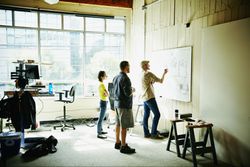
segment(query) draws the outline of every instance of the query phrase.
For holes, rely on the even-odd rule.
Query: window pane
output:
[[[0,10],[0,25],[6,25],[11,26],[12,24],[12,12],[9,10]]]
[[[86,31],[93,31],[104,32],[104,19],[100,18],[86,18]]]
[[[0,46],[0,54],[1,52],[0,61],[0,92],[3,92],[5,90],[9,90],[15,88],[14,82],[15,81],[11,80],[10,73],[16,71],[15,69],[18,64],[12,63],[17,61],[18,60],[26,60],[31,59],[36,61],[34,62],[39,62],[38,56],[37,39],[37,31],[35,30],[16,29],[12,28],[0,28],[1,41]]]
[[[43,28],[59,29],[61,29],[61,15],[59,14],[42,13],[41,13],[40,16],[40,27]]]
[[[82,87],[83,79],[83,33],[77,32],[61,32],[45,31],[41,31],[41,52],[42,62],[48,62],[53,65],[46,65],[42,66],[42,76],[43,80],[54,83],[54,87],[55,91],[60,91],[63,87],[78,83],[81,88],[77,92],[78,95],[83,93]]]
[[[67,34],[59,31],[42,31],[40,32],[41,36],[41,45],[44,46],[52,46],[50,47],[61,46],[68,45],[69,43],[69,38],[66,37]]]
[[[122,59],[125,51],[124,48],[125,50],[125,41],[124,36],[120,35],[118,35],[106,34],[105,37],[105,44],[106,50],[107,50],[111,53],[118,56],[121,60]]]
[[[7,34],[6,30],[7,32],[6,28],[0,28],[0,37],[1,35],[0,41],[0,45],[7,45],[7,35],[5,34]]]
[[[108,32],[121,33],[125,33],[125,21],[123,20],[107,19],[106,21],[107,31]]]
[[[122,41],[123,36],[117,36],[117,38],[112,38],[108,36],[101,34],[87,33],[86,36],[86,47],[85,68],[85,85],[84,85],[86,88],[85,95],[88,95],[97,94],[97,84],[98,82],[97,77],[99,70],[105,70],[108,76],[108,81],[111,82],[114,76],[118,74],[119,72],[119,64],[120,60],[124,57],[123,52],[121,48],[125,46],[124,45],[120,46],[115,46],[115,44],[109,41],[116,39],[114,40]]]
[[[37,30],[23,29],[5,28],[1,28],[0,31],[3,35],[0,41],[1,44],[5,44],[8,46],[13,46],[11,45],[20,46],[32,46],[37,47]]]
[[[15,20],[15,26],[31,27],[37,27],[38,24],[37,19],[37,12],[28,12],[16,11],[14,12]]]
[[[94,33],[86,33],[86,46],[89,47],[102,47],[104,44],[104,34]]]
[[[83,19],[84,21],[83,17],[79,17],[70,15],[64,15],[64,29],[71,30],[84,30],[84,26]]]

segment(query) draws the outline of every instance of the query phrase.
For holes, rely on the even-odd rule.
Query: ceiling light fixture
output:
[[[58,0],[44,0],[45,2],[52,5],[52,4],[56,4],[60,1]]]

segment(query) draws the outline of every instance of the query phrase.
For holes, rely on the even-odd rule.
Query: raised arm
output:
[[[153,84],[155,82],[163,83],[165,76],[168,71],[168,69],[164,69],[164,71],[161,78],[159,78],[154,74],[151,72],[147,73],[151,76],[149,77],[153,80],[150,80],[151,84]]]
[[[163,83],[166,73],[167,75],[168,69],[164,69],[164,71],[160,80],[160,83]]]

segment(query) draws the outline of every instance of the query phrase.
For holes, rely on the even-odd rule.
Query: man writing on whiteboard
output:
[[[164,69],[164,71],[161,78],[159,78],[149,71],[150,69],[149,61],[145,60],[141,62],[141,68],[143,69],[142,80],[142,98],[144,102],[144,112],[143,123],[144,137],[146,138],[159,139],[163,139],[163,136],[160,135],[157,130],[158,123],[160,118],[160,114],[157,103],[155,97],[154,93],[154,89],[153,84],[156,82],[163,83],[165,75],[167,74],[168,70],[169,69]],[[152,124],[151,134],[149,131],[148,126],[148,121],[150,114],[150,110],[153,112],[154,116]]]

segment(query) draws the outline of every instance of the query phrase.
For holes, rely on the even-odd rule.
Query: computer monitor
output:
[[[40,78],[39,74],[38,65],[25,65],[25,78],[28,79],[39,79]]]

